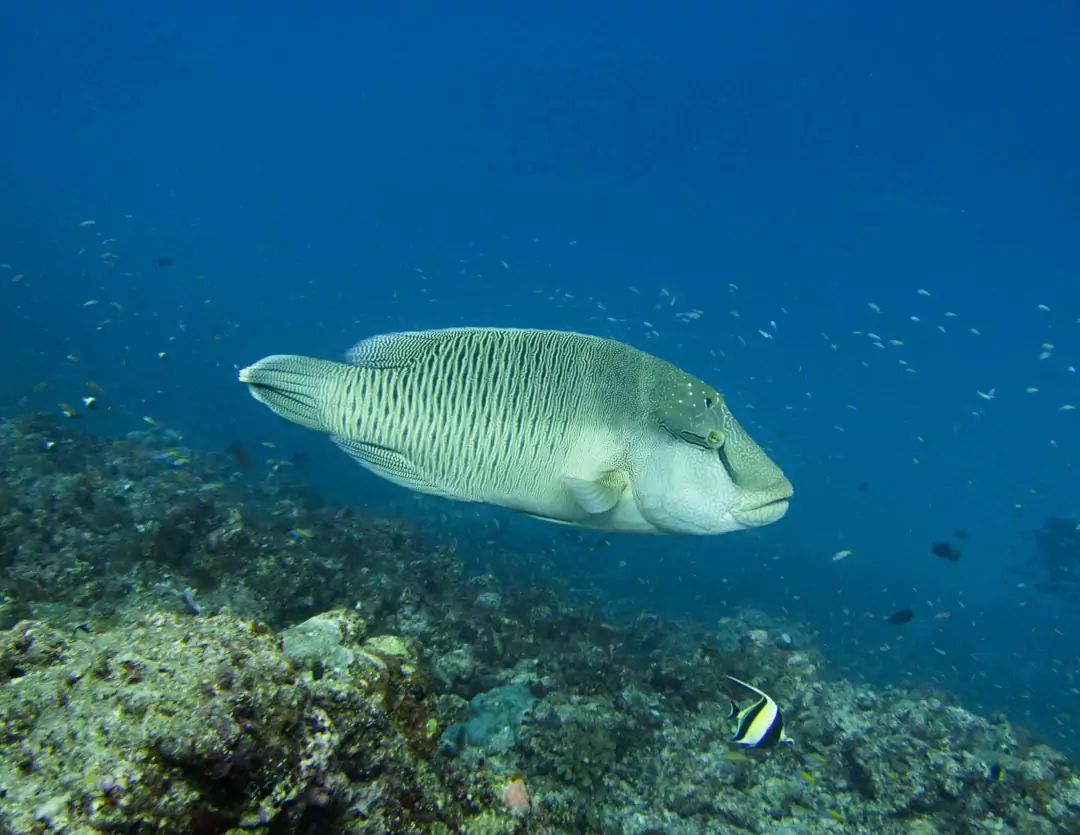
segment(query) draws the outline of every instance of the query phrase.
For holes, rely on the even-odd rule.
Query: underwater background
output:
[[[134,3],[22,3],[0,13],[0,349],[0,415],[17,422],[42,411],[65,430],[108,440],[171,430],[162,442],[233,461],[230,479],[255,486],[286,468],[326,502],[404,518],[437,541],[451,543],[501,581],[519,581],[523,554],[599,606],[710,627],[749,608],[801,625],[822,655],[825,676],[880,688],[908,686],[943,692],[977,715],[999,714],[1076,759],[1080,702],[1080,493],[1080,12],[1074,4],[1010,2],[577,4]],[[569,329],[619,339],[662,357],[712,383],[796,487],[788,516],[767,528],[715,538],[600,537],[484,507],[413,496],[365,472],[318,435],[287,424],[253,402],[235,371],[272,352],[335,358],[372,333],[465,325]]]

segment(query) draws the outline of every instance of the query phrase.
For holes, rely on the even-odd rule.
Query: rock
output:
[[[248,832],[292,831],[332,814],[340,826],[352,820],[353,832],[384,832],[392,821],[427,820],[433,808],[451,809],[453,800],[440,795],[424,759],[413,753],[436,736],[438,723],[423,712],[425,696],[397,664],[386,664],[356,644],[360,626],[353,615],[335,610],[294,627],[284,640],[258,624],[229,616],[149,615],[134,625],[89,639],[75,638],[39,622],[23,621],[0,638],[0,832],[39,832],[42,824],[71,833],[114,831],[170,833],[224,833],[241,826]],[[376,644],[387,652],[407,646],[385,637]]]

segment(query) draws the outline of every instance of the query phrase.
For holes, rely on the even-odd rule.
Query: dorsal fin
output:
[[[771,697],[756,687],[734,677],[730,675],[726,675],[727,678],[736,683],[756,693],[760,696],[768,701],[772,701]]]
[[[366,368],[377,369],[402,368],[413,364],[420,357],[436,349],[440,342],[434,332],[397,332],[371,336],[359,342],[345,353],[348,363]]]

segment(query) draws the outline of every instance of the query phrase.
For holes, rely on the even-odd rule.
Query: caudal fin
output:
[[[318,431],[329,431],[320,417],[320,401],[337,364],[329,361],[293,355],[272,355],[260,360],[251,366],[241,369],[238,376],[240,381],[247,384],[253,397],[266,405],[277,414],[299,425]]]

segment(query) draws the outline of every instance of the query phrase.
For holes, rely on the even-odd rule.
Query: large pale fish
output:
[[[551,521],[604,530],[656,533],[717,534],[769,524],[784,516],[793,488],[782,472],[741,427],[716,389],[665,361],[617,341],[570,332],[496,328],[459,328],[372,336],[356,345],[343,363],[292,355],[270,355],[238,373],[254,397],[288,420],[326,434],[367,469],[413,491],[502,506]]]

